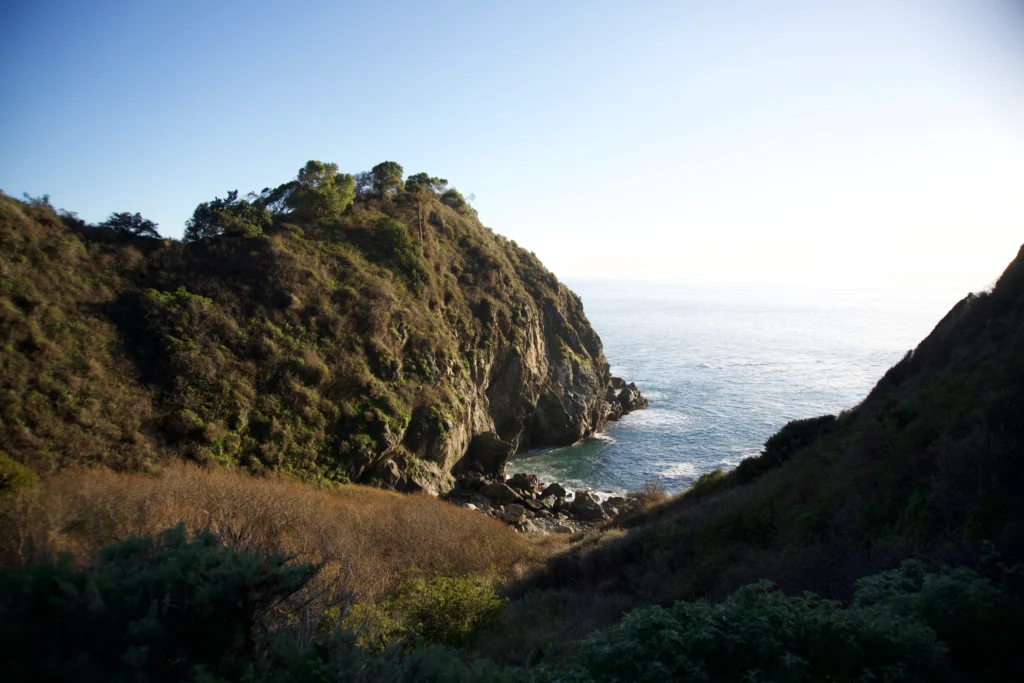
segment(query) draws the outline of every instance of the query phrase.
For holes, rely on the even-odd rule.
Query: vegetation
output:
[[[513,348],[525,322],[546,319],[559,333],[553,350],[577,366],[605,362],[578,300],[529,253],[482,227],[460,193],[426,172],[408,177],[391,161],[354,177],[312,160],[288,183],[240,198],[236,190],[198,206],[182,243],[132,233],[138,214],[94,227],[53,208],[48,198],[0,199],[0,673],[2,680],[378,681],[875,680],[998,681],[1023,663],[1017,645],[1024,636],[1024,460],[1024,249],[990,292],[967,297],[855,407],[839,415],[791,422],[734,471],[708,473],[678,497],[648,486],[627,515],[574,537],[518,535],[502,523],[425,495],[404,495],[348,482],[378,482],[382,458],[421,478],[449,468],[443,447],[469,412],[464,391],[502,348]]]
[[[113,213],[105,222],[100,223],[100,227],[109,229],[116,233],[132,237],[143,237],[160,238],[155,222],[143,218],[139,213],[132,214],[128,212]]]
[[[120,471],[151,471],[176,458],[243,467],[254,473],[277,470],[310,482],[377,482],[385,459],[399,464],[407,487],[437,489],[467,446],[454,427],[471,423],[469,395],[482,380],[478,371],[502,350],[523,341],[523,324],[552,319],[552,334],[566,337],[577,361],[603,373],[604,355],[580,308],[579,301],[529,254],[481,225],[466,204],[451,205],[448,181],[420,172],[404,183],[400,164],[385,161],[359,179],[315,159],[300,169],[295,180],[242,197],[236,189],[197,206],[181,242],[143,238],[152,224],[137,214],[116,214],[99,226],[89,226],[68,213],[55,211],[46,197],[22,202],[0,195],[0,332],[5,342],[0,349],[0,451],[43,477],[70,465],[99,464]]]

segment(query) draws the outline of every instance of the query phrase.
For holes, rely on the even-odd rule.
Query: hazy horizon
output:
[[[346,172],[364,171],[384,159],[447,178],[474,201],[484,224],[535,252],[562,280],[589,278],[701,283],[773,283],[812,287],[947,288],[964,292],[989,286],[1024,243],[1024,56],[1024,4],[1011,0],[836,1],[787,3],[782,9],[752,2],[623,5],[612,3],[400,4],[388,9],[357,4],[179,3],[169,7],[110,2],[98,9],[64,1],[7,6],[0,28],[0,72],[6,97],[0,108],[0,188],[12,196],[50,194],[54,204],[98,222],[114,211],[137,211],[160,224],[162,235],[178,238],[195,205],[234,188],[246,192],[287,181],[310,157],[335,162]]]

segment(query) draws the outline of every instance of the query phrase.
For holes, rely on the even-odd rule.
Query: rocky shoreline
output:
[[[602,502],[596,493],[589,489],[570,492],[558,483],[544,484],[535,474],[517,473],[503,481],[490,480],[475,471],[458,476],[455,488],[445,497],[452,503],[487,515],[505,522],[521,532],[562,533],[570,534],[585,530],[598,523],[612,519],[631,507],[632,502],[629,496],[611,496]]]
[[[585,489],[571,492],[558,483],[545,484],[534,474],[520,472],[507,479],[504,478],[504,462],[496,474],[489,476],[481,463],[473,461],[474,469],[456,475],[454,486],[444,497],[451,502],[471,510],[476,510],[507,523],[520,532],[575,533],[619,515],[631,506],[631,498],[624,496],[612,496],[603,501],[593,490]],[[634,411],[648,408],[648,401],[633,382],[627,383],[621,378],[611,376],[606,393],[607,410],[604,421],[614,421]]]

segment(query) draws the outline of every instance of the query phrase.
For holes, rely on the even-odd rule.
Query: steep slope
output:
[[[621,414],[598,336],[586,320],[580,300],[525,250],[481,225],[461,196],[424,187],[364,188],[340,208],[323,197],[334,183],[304,186],[301,177],[249,203],[230,197],[199,205],[186,243],[128,236],[89,226],[42,203],[0,198],[0,369],[0,451],[43,474],[73,463],[100,463],[117,469],[140,470],[175,456],[290,472],[306,479],[382,482],[400,489],[424,488],[438,493],[451,486],[450,472],[466,467],[497,473],[516,450],[530,446],[573,443]]]
[[[687,493],[628,523],[626,535],[612,534],[614,541],[556,559],[536,584],[628,593],[647,603],[702,596],[719,598],[745,583],[768,577],[790,591],[812,590],[828,596],[848,596],[857,578],[894,566],[909,556],[981,568],[998,557],[1007,562],[1024,561],[1024,249],[990,292],[969,296],[955,306],[920,345],[886,373],[862,404],[843,414],[793,422],[769,439],[761,456],[744,461],[734,472],[707,474]]]

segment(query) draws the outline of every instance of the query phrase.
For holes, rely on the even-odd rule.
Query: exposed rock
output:
[[[609,382],[610,386],[614,391],[618,391],[626,388],[627,384],[622,378],[616,377],[611,377]]]
[[[475,471],[470,471],[459,475],[457,481],[460,488],[467,491],[472,491],[478,489],[486,481],[480,473]]]
[[[529,498],[522,498],[521,501],[522,505],[528,509],[533,511],[537,511],[543,509],[543,505],[539,501]]]
[[[513,503],[506,506],[503,511],[503,520],[510,523],[517,523],[523,520],[526,510],[522,505]]]
[[[393,488],[397,488],[399,481],[401,480],[402,474],[398,465],[393,459],[385,459],[379,463],[373,472],[373,477],[384,485]]]
[[[627,414],[633,411],[643,409],[648,406],[648,401],[640,392],[635,383],[631,383],[620,391],[617,398],[620,405],[622,406],[623,414]]]
[[[517,526],[517,530],[523,533],[527,533],[536,532],[540,529],[529,519],[523,519],[521,523]]]
[[[598,497],[591,492],[582,490],[577,492],[570,506],[570,512],[581,519],[589,521],[594,521],[601,520],[606,518],[606,514],[600,504]]]
[[[627,503],[627,498],[620,496],[611,496],[604,502],[607,504],[614,507],[620,508],[624,507]]]
[[[481,494],[477,493],[472,495],[471,499],[471,503],[476,505],[484,510],[488,509],[493,506],[494,503],[495,502]]]
[[[509,503],[517,499],[518,497],[515,491],[505,484],[500,482],[492,482],[481,489],[481,494],[493,501],[503,504]]]
[[[505,482],[511,488],[528,493],[532,493],[540,490],[541,486],[539,479],[536,474],[517,473]]]
[[[503,478],[505,464],[515,452],[519,441],[511,442],[505,441],[492,431],[487,431],[474,436],[470,442],[464,457],[472,463],[475,470]]]
[[[567,493],[566,489],[557,483],[552,483],[543,489],[540,495],[542,499],[550,497],[559,498],[565,498]]]
[[[571,527],[564,524],[556,524],[551,527],[551,531],[554,533],[569,534],[575,533],[575,530]]]

